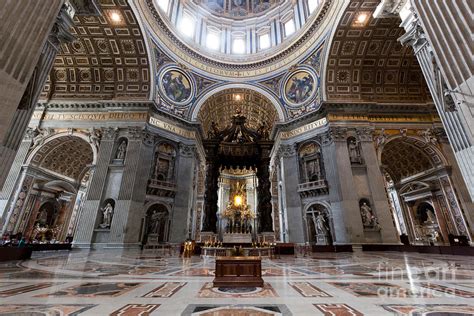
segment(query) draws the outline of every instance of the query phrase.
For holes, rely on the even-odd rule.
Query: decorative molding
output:
[[[154,145],[156,140],[156,136],[152,133],[146,130],[143,130],[142,133],[142,139],[143,143],[147,146],[152,146]]]
[[[128,127],[127,132],[127,133],[129,136],[130,140],[141,140],[142,138],[142,132],[145,130],[141,127],[137,127],[133,126],[134,127]]]
[[[343,141],[345,142],[348,136],[348,128],[344,127],[335,126],[331,126],[329,131],[330,131],[331,138],[335,141],[339,142]]]
[[[359,140],[361,141],[368,142],[373,142],[374,128],[368,127],[364,127],[360,128],[356,128],[356,135],[357,135]]]
[[[288,158],[293,157],[296,155],[297,151],[296,145],[291,145],[281,144],[277,152],[277,155],[280,157]]]
[[[195,153],[195,146],[191,145],[188,145],[181,143],[179,145],[179,152],[180,156],[185,157],[193,157]]]
[[[119,128],[115,127],[109,127],[107,128],[103,128],[102,135],[102,139],[105,140],[115,140],[118,134]]]
[[[432,129],[428,128],[428,129],[416,132],[421,138],[422,136],[426,143],[436,144],[438,141],[438,140],[435,135],[434,129]]]
[[[378,5],[373,14],[374,18],[395,18],[399,17],[399,14],[404,5],[406,4],[408,0],[382,0],[380,4]]]
[[[102,129],[92,128],[90,128],[87,133],[88,139],[90,144],[96,148],[98,151],[102,135]]]

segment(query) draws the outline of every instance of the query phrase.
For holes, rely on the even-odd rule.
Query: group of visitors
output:
[[[2,238],[0,241],[0,246],[3,247],[17,247],[21,248],[26,246],[27,244],[26,238],[21,235],[23,234],[20,233],[12,235],[5,233],[7,234],[3,234]]]
[[[27,240],[24,236],[23,238],[22,233],[13,234],[5,233],[0,241],[0,247],[17,247],[21,248],[27,246],[27,245],[42,244],[59,244],[64,243],[64,242],[54,239],[49,240],[45,241],[41,241],[37,239],[30,238]],[[71,243],[72,241],[72,237],[68,236],[65,241],[65,243]]]

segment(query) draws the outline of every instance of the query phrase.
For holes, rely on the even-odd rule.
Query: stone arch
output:
[[[47,139],[44,144],[34,149],[27,159],[27,164],[33,166],[45,169],[72,179],[79,183],[81,175],[83,175],[85,170],[95,163],[97,149],[84,139],[86,137],[77,136],[80,134],[71,135],[64,133],[63,135],[57,134]]]
[[[144,231],[142,241],[143,245],[147,245],[165,242],[169,240],[170,231],[171,215],[171,211],[168,205],[164,203],[155,201],[147,204],[145,208],[144,223]]]
[[[60,141],[59,139],[63,137],[70,138],[75,137],[79,138],[88,143],[92,151],[93,157],[91,164],[94,165],[96,164],[98,151],[96,147],[92,145],[89,141],[89,137],[85,134],[80,132],[75,132],[71,133],[67,132],[59,132],[61,133],[56,133],[50,136],[46,137],[42,145],[35,147],[29,154],[25,162],[27,165],[31,164],[33,159],[37,153],[41,152],[43,153],[50,150],[54,147],[57,146]]]
[[[399,165],[406,160],[416,161],[418,165],[405,163],[406,166],[410,165],[411,169],[415,170],[410,174],[414,174],[416,170],[422,171],[433,168],[440,166],[447,166],[447,160],[438,148],[431,144],[427,143],[419,137],[413,136],[408,136],[396,135],[387,139],[385,143],[378,148],[378,158],[382,166],[386,167],[387,158],[388,152],[386,151],[397,152],[401,155],[401,149],[412,149],[405,151],[404,159],[401,156],[397,163]],[[390,174],[389,170],[386,170],[390,175],[393,178],[396,171],[392,169]],[[399,178],[400,175],[394,177]],[[420,167],[424,167],[424,170]],[[396,181],[397,179],[392,179]]]
[[[231,83],[216,87],[208,91],[197,99],[191,113],[191,120],[196,121],[203,105],[213,96],[226,90],[235,89],[248,90],[257,93],[267,100],[276,112],[278,117],[278,121],[281,122],[285,121],[286,117],[284,108],[281,104],[277,97],[263,88],[258,86],[244,83]]]

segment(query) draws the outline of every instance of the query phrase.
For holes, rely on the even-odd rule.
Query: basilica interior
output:
[[[468,16],[473,7],[465,0],[129,0],[5,0],[0,2],[0,283],[0,315],[474,315],[474,90],[472,34]],[[244,264],[252,264],[251,277],[241,275]]]

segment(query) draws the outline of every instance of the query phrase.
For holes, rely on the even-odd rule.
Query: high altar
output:
[[[221,215],[223,222],[221,226],[225,227],[222,236],[222,241],[225,243],[252,243],[252,233],[254,229],[254,223],[255,215],[246,202],[245,186],[238,183],[234,187],[234,193]]]

